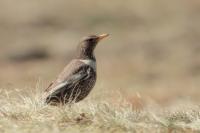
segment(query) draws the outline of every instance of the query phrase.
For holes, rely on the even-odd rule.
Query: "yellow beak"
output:
[[[108,37],[110,35],[108,34],[102,34],[98,36],[98,41],[102,40],[104,38]]]

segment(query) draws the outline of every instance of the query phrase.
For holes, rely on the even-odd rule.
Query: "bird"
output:
[[[51,82],[51,84],[45,89],[43,97],[45,103],[54,105],[61,104],[76,103],[84,99],[91,91],[95,85],[97,76],[96,67],[96,60],[95,56],[94,51],[99,41],[109,36],[109,34],[102,34],[98,35],[90,35],[86,37],[83,38],[79,43],[77,49],[75,58],[71,60],[61,73],[58,76],[55,81]]]

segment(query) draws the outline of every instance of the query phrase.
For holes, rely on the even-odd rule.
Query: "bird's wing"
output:
[[[65,68],[54,82],[53,81],[45,91],[45,94],[46,96],[58,94],[57,93],[61,91],[59,90],[64,88],[63,87],[72,83],[75,83],[86,76],[87,76],[87,72],[86,72],[87,70],[86,69],[88,66],[82,62],[77,60],[72,60]]]

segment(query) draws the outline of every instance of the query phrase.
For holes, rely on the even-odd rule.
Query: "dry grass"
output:
[[[154,104],[148,104],[148,106],[144,106],[141,108],[136,108],[124,98],[118,98],[118,101],[110,102],[107,96],[101,93],[99,96],[90,97],[83,101],[77,104],[70,106],[60,106],[62,107],[49,106],[42,103],[40,97],[41,93],[40,89],[36,89],[37,91],[33,92],[27,91],[22,94],[21,91],[17,89],[9,91],[7,90],[1,89],[0,106],[0,117],[1,115],[0,124],[0,132],[4,132],[8,133],[14,132],[18,133],[33,132],[49,133],[62,132],[74,132],[76,133],[83,132],[147,132],[150,130],[152,132],[164,132],[168,133],[175,132],[200,132],[200,106],[187,102],[174,103],[174,105],[161,109],[160,107]]]

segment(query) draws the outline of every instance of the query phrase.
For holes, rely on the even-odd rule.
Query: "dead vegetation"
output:
[[[161,108],[153,104],[149,104],[141,109],[138,109],[135,107],[124,98],[114,104],[113,104],[108,100],[101,100],[104,99],[108,99],[102,95],[102,99],[89,98],[86,100],[77,104],[70,106],[48,106],[41,102],[40,96],[41,92],[37,91],[33,92],[28,92],[27,91],[25,95],[21,95],[20,90],[10,91],[6,91],[1,89],[0,112],[1,119],[0,122],[0,131],[8,133],[13,131],[22,133],[25,132],[34,132],[39,131],[43,133],[50,132],[109,132],[148,132],[149,130],[152,132],[200,132],[200,127],[199,123],[200,119],[200,107],[188,101],[174,103],[174,105],[169,106],[165,108]]]

